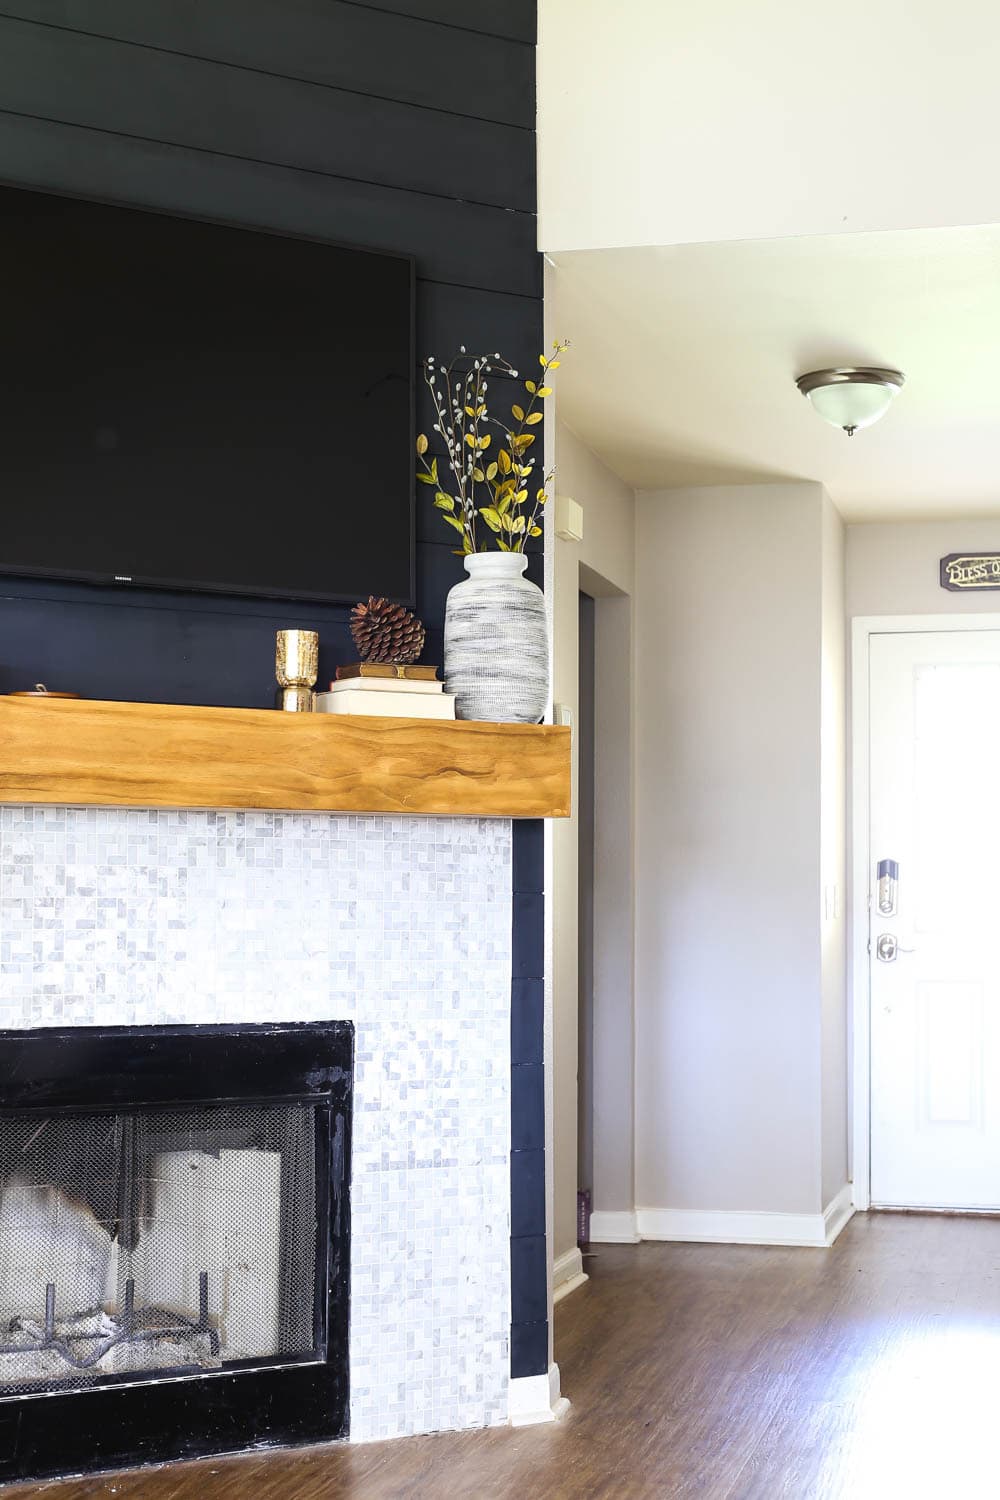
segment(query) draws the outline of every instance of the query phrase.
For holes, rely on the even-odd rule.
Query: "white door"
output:
[[[1000,630],[873,635],[870,660],[871,1122],[871,1200],[873,1205],[1000,1210]],[[878,865],[884,860],[898,863],[897,911],[892,915],[879,910]]]

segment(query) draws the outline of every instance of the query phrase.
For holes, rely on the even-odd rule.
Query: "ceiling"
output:
[[[646,489],[795,480],[822,481],[847,521],[1000,515],[1000,226],[554,254],[554,332],[573,341],[559,373],[559,415],[627,484]],[[850,438],[820,420],[793,384],[798,373],[839,364],[891,365],[904,370],[906,385],[880,423]]]

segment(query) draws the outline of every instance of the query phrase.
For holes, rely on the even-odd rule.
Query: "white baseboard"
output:
[[[832,1200],[824,1212],[825,1244],[831,1246],[857,1210],[853,1199],[853,1188],[851,1183],[846,1183]]]
[[[640,1236],[637,1227],[635,1211],[592,1211],[590,1219],[590,1243],[620,1243],[631,1244],[638,1243]]]
[[[577,1246],[555,1259],[553,1270],[553,1302],[557,1303],[581,1286],[589,1279],[583,1268],[582,1253]]]
[[[591,1216],[591,1242],[596,1243],[636,1243],[640,1240],[800,1246],[820,1248],[831,1246],[855,1212],[850,1184],[845,1184],[822,1214],[792,1214],[745,1211],[718,1211],[639,1208],[634,1211],[595,1211]]]
[[[509,1404],[508,1408],[510,1425],[517,1427],[552,1422],[564,1416],[571,1406],[569,1400],[561,1395],[559,1366],[553,1362],[547,1374],[513,1379],[509,1382]]]
[[[638,1234],[644,1240],[740,1244],[777,1245],[825,1248],[832,1244],[854,1212],[849,1185],[845,1185],[822,1214],[792,1214],[768,1212],[683,1210],[640,1208],[636,1211]]]

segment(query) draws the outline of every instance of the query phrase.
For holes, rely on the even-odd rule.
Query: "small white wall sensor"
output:
[[[574,542],[582,542],[584,533],[583,528],[584,515],[582,506],[570,497],[556,494],[555,529],[557,537],[565,541]]]

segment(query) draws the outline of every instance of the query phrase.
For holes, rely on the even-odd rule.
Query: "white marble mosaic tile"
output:
[[[509,1360],[509,1025],[512,831],[505,821],[285,814],[6,807],[0,810],[0,1027],[351,1019],[357,1025],[352,1205],[351,1430],[356,1441],[505,1422]]]

